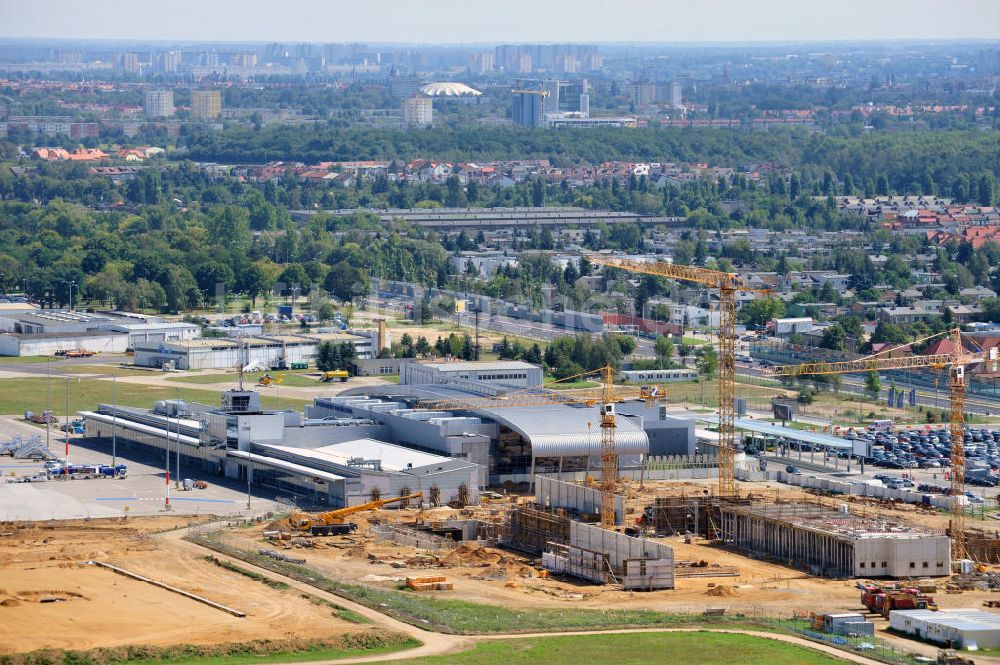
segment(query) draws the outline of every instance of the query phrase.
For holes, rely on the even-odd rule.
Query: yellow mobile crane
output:
[[[453,410],[486,409],[526,406],[541,406],[559,404],[580,404],[588,406],[600,405],[601,425],[601,478],[600,487],[602,495],[601,518],[602,527],[614,529],[614,494],[618,477],[618,463],[615,436],[617,424],[614,404],[630,397],[641,399],[649,404],[664,397],[658,388],[648,386],[620,389],[613,385],[613,367],[608,365],[601,368],[570,376],[545,384],[550,385],[578,380],[597,374],[601,376],[602,386],[597,392],[591,389],[552,391],[539,391],[536,387],[516,390],[498,396],[444,401],[417,401],[415,407],[434,410]]]
[[[738,275],[704,268],[660,262],[645,262],[599,255],[588,255],[588,259],[591,263],[622,270],[701,284],[720,291],[719,365],[719,480],[718,491],[721,496],[732,496],[736,494],[735,479],[735,362],[736,338],[735,332],[737,291],[768,293],[769,289],[757,289],[750,286]]]
[[[886,350],[874,355],[854,360],[837,362],[819,362],[773,367],[764,372],[775,376],[792,377],[808,375],[839,374],[921,368],[940,369],[948,368],[950,377],[950,418],[951,454],[950,461],[952,509],[951,531],[953,559],[966,558],[965,537],[965,466],[964,443],[964,406],[966,393],[965,366],[985,361],[983,355],[966,353],[962,343],[961,329],[956,328],[946,333],[941,333],[917,341],[921,342],[948,334],[952,344],[952,353],[888,357],[894,349]],[[996,362],[996,349],[990,349],[990,362]]]
[[[366,503],[316,514],[301,513],[294,513],[289,516],[289,523],[293,528],[303,531],[307,531],[313,535],[339,535],[351,532],[357,529],[357,524],[345,522],[345,518],[354,514],[371,510],[379,510],[385,505],[407,501],[414,499],[421,499],[424,495],[420,492],[386,499],[377,499]]]

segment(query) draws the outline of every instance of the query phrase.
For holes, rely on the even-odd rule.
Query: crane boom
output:
[[[951,521],[952,559],[966,558],[965,531],[965,487],[964,420],[966,387],[965,380],[966,365],[983,361],[984,357],[964,352],[959,327],[948,332],[953,349],[953,353],[908,356],[895,358],[882,356],[886,353],[848,361],[808,363],[773,367],[766,370],[765,374],[788,377],[825,374],[840,374],[922,368],[943,369],[948,367],[950,382],[950,421],[949,428],[951,440],[950,470],[951,478],[952,516]],[[995,359],[995,351],[991,350],[990,361]]]
[[[423,495],[422,491],[402,496],[384,499],[378,499],[358,505],[326,511],[318,514],[294,513],[289,516],[289,523],[295,528],[306,531],[314,531],[318,528],[322,531],[324,527],[345,523],[343,519],[353,514],[373,510],[377,510],[386,505],[416,499],[421,499]]]
[[[735,474],[735,454],[736,444],[735,421],[735,402],[736,296],[737,291],[768,293],[769,289],[758,289],[750,286],[739,275],[695,266],[689,266],[663,262],[645,262],[599,255],[592,255],[587,258],[592,263],[612,268],[701,284],[720,291],[719,373],[719,494],[725,496],[736,495]]]
[[[963,359],[953,354],[934,354],[923,356],[912,356],[896,358],[880,357],[869,357],[848,361],[807,363],[796,365],[790,365],[771,367],[769,373],[779,376],[792,376],[830,374],[841,374],[859,372],[882,371],[919,368],[927,367],[941,369]]]

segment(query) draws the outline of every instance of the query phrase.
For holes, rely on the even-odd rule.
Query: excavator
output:
[[[412,494],[386,499],[377,499],[366,503],[316,514],[300,512],[289,516],[289,524],[294,529],[308,532],[312,535],[324,536],[329,535],[343,535],[357,530],[357,524],[344,521],[346,517],[350,515],[371,510],[379,510],[385,505],[423,498],[423,492],[418,492]]]

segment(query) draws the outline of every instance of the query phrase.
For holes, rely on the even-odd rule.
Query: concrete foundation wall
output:
[[[536,478],[535,493],[535,503],[547,509],[563,508],[572,510],[584,514],[600,514],[602,492],[595,488],[562,481],[539,474]],[[615,523],[621,526],[624,522],[624,497],[616,494],[615,501]]]
[[[674,558],[672,548],[664,544],[634,537],[574,521],[570,523],[570,532],[569,543],[575,546],[606,554],[615,571],[621,571],[624,560],[635,559],[668,559],[672,562]]]

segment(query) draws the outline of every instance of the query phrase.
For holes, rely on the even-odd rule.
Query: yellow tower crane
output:
[[[751,287],[738,275],[704,268],[660,262],[646,262],[595,255],[586,257],[591,263],[622,270],[701,284],[720,291],[719,362],[719,495],[732,496],[736,494],[735,479],[735,361],[736,339],[735,329],[736,315],[736,292],[741,291],[768,293],[769,289],[758,289]]]
[[[956,328],[918,341],[924,341],[947,334],[952,342],[952,353],[888,357],[894,349],[886,350],[874,355],[854,360],[837,362],[818,362],[774,367],[764,370],[766,374],[787,377],[828,374],[840,374],[924,368],[937,369],[948,368],[950,377],[951,493],[952,518],[951,523],[952,559],[966,558],[965,535],[965,503],[964,406],[966,393],[965,370],[967,365],[983,362],[985,358],[980,354],[965,353],[960,329]],[[989,360],[995,364],[997,358],[996,349],[991,349]]]

